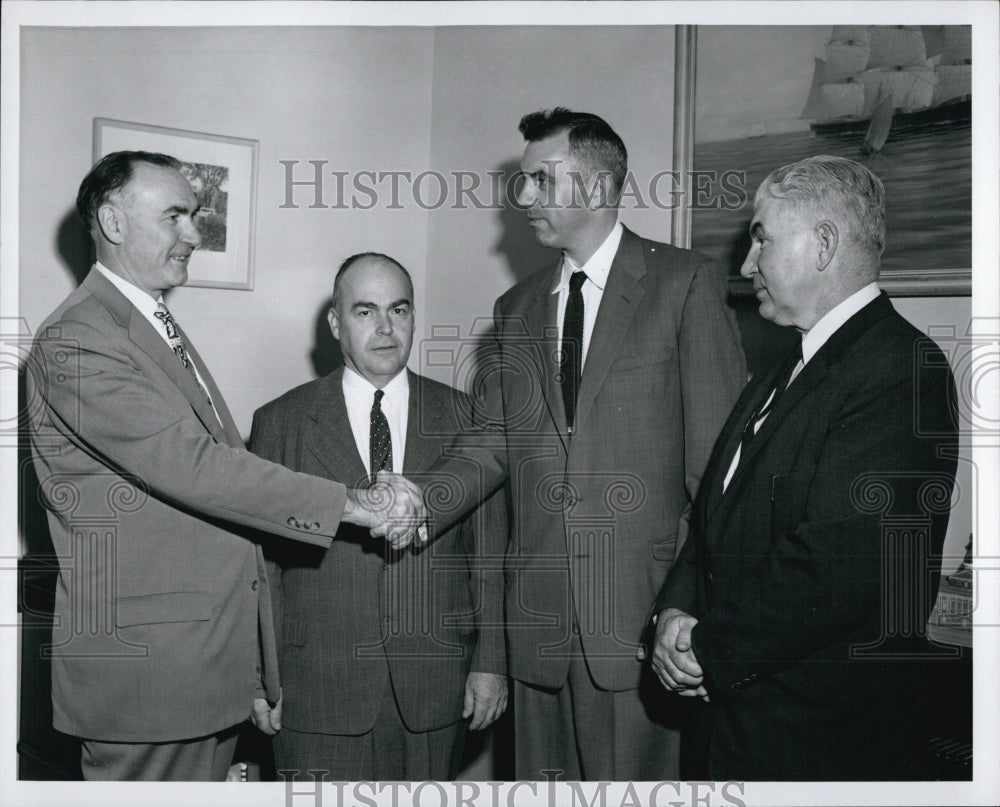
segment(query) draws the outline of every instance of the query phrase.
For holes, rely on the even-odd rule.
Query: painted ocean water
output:
[[[972,168],[970,123],[950,123],[890,135],[881,153],[866,158],[861,151],[862,135],[816,135],[810,131],[695,144],[696,171],[745,171],[746,201],[737,209],[695,209],[692,214],[692,247],[719,259],[733,274],[737,274],[748,249],[753,192],[770,170],[815,154],[837,155],[860,161],[882,179],[887,191],[887,245],[883,258],[883,270],[962,269],[971,267],[971,184]]]

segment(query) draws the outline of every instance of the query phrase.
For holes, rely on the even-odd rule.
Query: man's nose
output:
[[[516,199],[519,205],[526,208],[531,206],[535,201],[537,194],[535,183],[530,180],[524,180],[517,192]]]
[[[181,237],[184,242],[194,248],[198,248],[202,240],[200,233],[194,222],[194,218],[186,220],[186,225],[182,233]]]
[[[387,335],[392,333],[393,330],[392,321],[387,313],[377,314],[376,326],[378,333]]]
[[[749,278],[757,273],[757,260],[759,251],[757,246],[753,245],[750,249],[740,269],[740,274],[745,278]]]

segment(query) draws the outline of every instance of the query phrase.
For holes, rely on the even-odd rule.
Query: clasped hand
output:
[[[403,549],[416,539],[422,543],[427,541],[427,513],[421,489],[416,485],[402,476],[391,472],[379,471],[376,484],[369,488],[348,490],[347,501],[344,513],[344,520],[369,528],[373,536],[382,537],[395,549]]]
[[[684,697],[698,697],[707,702],[710,698],[704,685],[704,673],[691,647],[691,633],[698,620],[686,613],[670,607],[654,617],[656,628],[652,649],[651,667],[664,687]],[[637,656],[641,661],[647,657],[646,647],[640,647]]]

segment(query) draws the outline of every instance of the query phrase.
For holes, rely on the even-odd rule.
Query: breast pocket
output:
[[[659,351],[623,356],[616,359],[612,365],[613,372],[625,372],[649,368],[655,365],[673,361],[674,357],[674,350]]]
[[[118,598],[116,605],[116,623],[119,627],[193,621],[208,621],[212,615],[212,604],[208,592],[170,592]]]
[[[771,505],[772,535],[777,538],[793,530],[806,518],[806,507],[813,470],[809,469],[771,476]]]

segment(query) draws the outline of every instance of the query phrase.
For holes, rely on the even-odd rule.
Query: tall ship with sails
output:
[[[824,59],[815,58],[815,70],[809,96],[800,118],[811,121],[810,128],[818,134],[839,134],[866,133],[866,151],[879,151],[890,130],[901,131],[938,124],[971,120],[971,26],[833,26]]]

